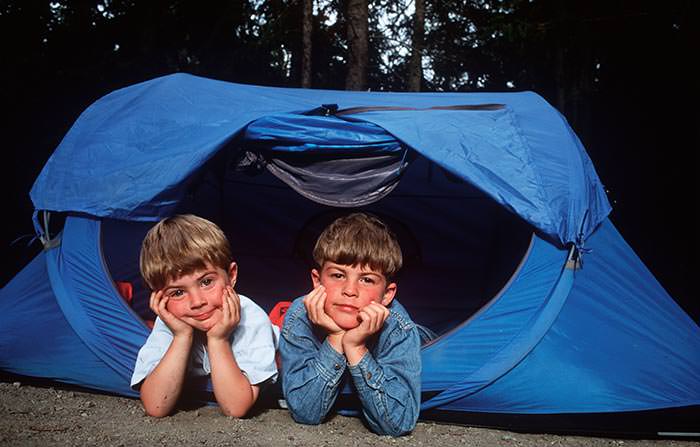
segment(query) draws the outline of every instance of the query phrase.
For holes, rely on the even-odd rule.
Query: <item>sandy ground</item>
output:
[[[509,446],[632,446],[700,446],[700,442],[673,440],[628,440],[543,434],[525,434],[455,425],[420,422],[411,435],[398,438],[375,435],[368,431],[357,418],[338,416],[319,426],[306,426],[295,423],[285,409],[262,409],[247,419],[235,419],[223,416],[216,407],[202,407],[180,411],[170,417],[159,419],[146,417],[138,400],[93,393],[56,384],[29,385],[14,381],[1,381],[0,386],[0,446],[254,446]]]

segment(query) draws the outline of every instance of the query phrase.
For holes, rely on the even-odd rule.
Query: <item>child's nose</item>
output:
[[[357,285],[352,281],[347,281],[344,285],[343,289],[343,293],[347,296],[357,296]]]
[[[191,293],[191,307],[194,308],[200,307],[206,304],[206,299],[204,295],[199,291],[195,291]]]

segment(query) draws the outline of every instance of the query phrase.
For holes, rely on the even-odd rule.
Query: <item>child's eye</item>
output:
[[[184,291],[183,289],[175,289],[169,293],[169,297],[174,298],[179,298],[183,296],[185,292]]]
[[[340,273],[336,272],[330,274],[331,278],[338,279],[340,279],[344,276]]]
[[[201,286],[205,287],[209,286],[213,283],[213,279],[211,278],[205,278],[200,281]]]
[[[366,284],[370,284],[370,285],[375,283],[375,282],[374,278],[368,277],[362,277],[361,280],[363,282]]]

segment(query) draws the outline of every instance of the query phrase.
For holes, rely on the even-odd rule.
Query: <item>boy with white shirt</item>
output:
[[[208,220],[192,215],[178,215],[163,220],[154,226],[143,240],[140,259],[141,274],[151,291],[150,306],[157,316],[153,330],[138,355],[131,383],[132,388],[139,390],[146,413],[152,416],[161,417],[171,414],[182,394],[186,381],[193,377],[210,375],[215,398],[224,414],[236,417],[243,417],[258,399],[261,384],[277,379],[277,370],[275,362],[276,335],[266,313],[250,299],[235,292],[234,288],[237,278],[237,264],[233,262],[229,242],[220,228]]]

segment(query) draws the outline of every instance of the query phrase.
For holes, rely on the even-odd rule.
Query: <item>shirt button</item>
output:
[[[366,375],[366,379],[369,380],[373,377],[372,376],[371,372],[368,372]]]
[[[334,363],[334,368],[335,370],[339,370],[341,367],[337,362],[335,365]]]

